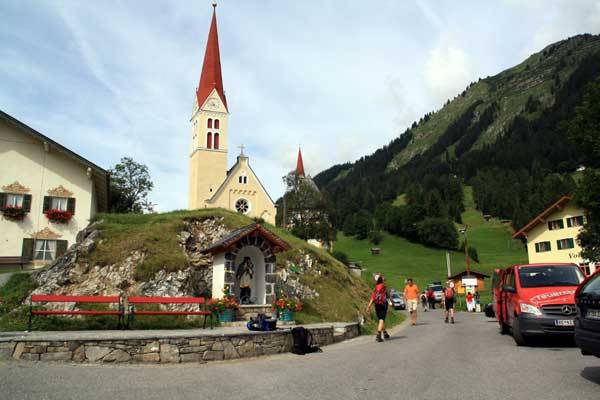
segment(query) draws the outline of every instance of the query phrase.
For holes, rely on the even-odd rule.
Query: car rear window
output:
[[[561,286],[577,286],[583,281],[584,277],[583,273],[576,266],[562,265],[545,265],[543,266],[529,266],[519,268],[519,278],[521,287],[526,288]]]
[[[430,287],[434,292],[439,291],[443,291],[443,287],[441,285],[439,286],[432,286]]]

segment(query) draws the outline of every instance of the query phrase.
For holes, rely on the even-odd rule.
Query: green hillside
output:
[[[384,233],[384,239],[378,246],[382,251],[379,255],[372,255],[370,249],[374,246],[367,240],[362,241],[339,234],[335,249],[348,254],[350,260],[360,262],[365,270],[363,274],[368,278],[372,273],[381,272],[386,278],[389,288],[403,289],[405,278],[412,277],[419,287],[424,287],[433,280],[443,280],[447,276],[446,259],[446,251],[427,247],[409,241],[403,238]],[[469,244],[476,247],[479,255],[480,263],[471,262],[471,269],[490,274],[495,269],[518,263],[527,262],[527,256],[524,246],[520,241],[512,239],[509,225],[493,218],[486,222],[481,213],[474,209],[471,187],[467,187],[465,191],[465,201],[466,211],[462,214],[463,222],[469,226],[467,232]],[[456,273],[465,269],[465,258],[464,253],[456,251],[450,251],[452,273]]]

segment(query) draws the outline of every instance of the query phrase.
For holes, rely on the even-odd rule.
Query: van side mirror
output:
[[[508,285],[503,285],[502,290],[508,293],[516,293],[516,289],[512,286]]]

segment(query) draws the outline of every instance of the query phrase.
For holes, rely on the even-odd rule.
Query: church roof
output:
[[[291,248],[289,244],[267,229],[257,222],[241,228],[232,232],[206,248],[202,250],[202,252],[214,254],[225,251],[247,236],[260,236],[267,240],[274,246],[280,248],[277,250],[287,250]]]
[[[241,166],[241,160],[243,159],[248,160],[248,157],[244,155],[239,155],[235,164],[227,171],[227,175],[226,179],[222,182],[220,186],[214,194],[209,200],[208,198],[208,203],[212,203],[217,200],[219,196],[223,193],[229,184],[234,178],[235,174],[234,175],[235,170]],[[272,199],[270,195],[248,162],[247,165],[250,172],[259,184],[260,187],[273,205],[275,204]]]
[[[216,3],[214,6],[212,20],[209,32],[203,65],[200,80],[199,86],[196,93],[198,103],[198,107],[201,107],[214,89],[216,90],[224,104],[227,111],[228,111],[227,103],[223,87],[219,49],[217,28],[216,11]]]
[[[295,172],[296,176],[305,176],[305,174],[302,156],[301,151],[301,150],[299,147],[298,156],[296,170]]]

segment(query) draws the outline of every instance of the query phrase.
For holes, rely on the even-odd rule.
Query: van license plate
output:
[[[593,319],[600,319],[600,310],[590,309],[588,309],[586,314],[586,318]]]
[[[574,321],[572,320],[555,320],[555,326],[574,326]]]

